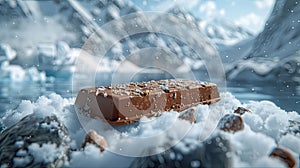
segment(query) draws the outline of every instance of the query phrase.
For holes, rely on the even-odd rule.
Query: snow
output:
[[[300,138],[299,134],[285,133],[289,127],[288,120],[299,121],[300,117],[296,112],[287,112],[281,109],[271,102],[267,101],[255,102],[251,102],[244,104],[240,103],[231,93],[221,93],[221,101],[211,105],[199,105],[195,108],[195,116],[197,123],[193,124],[184,120],[178,120],[178,112],[172,112],[162,113],[160,117],[152,118],[143,117],[139,124],[129,125],[115,129],[97,119],[89,119],[79,115],[78,118],[74,107],[74,99],[69,99],[63,98],[59,95],[54,93],[47,96],[42,96],[35,102],[23,100],[17,109],[7,111],[1,121],[3,126],[8,127],[17,122],[25,116],[32,113],[38,117],[43,117],[55,114],[64,125],[68,128],[71,140],[72,147],[79,150],[71,152],[71,157],[68,166],[72,167],[85,166],[91,167],[102,166],[129,166],[134,158],[126,156],[139,155],[143,155],[143,151],[147,148],[151,148],[156,147],[154,153],[165,150],[161,145],[168,143],[172,145],[183,153],[187,153],[201,144],[199,138],[204,140],[214,133],[219,131],[215,129],[218,121],[223,114],[232,113],[239,105],[250,109],[252,113],[245,113],[242,117],[245,122],[245,126],[244,130],[234,133],[223,133],[231,142],[233,151],[231,153],[234,164],[237,167],[244,165],[251,166],[269,166],[275,163],[282,167],[282,163],[274,159],[268,157],[271,151],[278,145],[288,149],[296,156],[300,154]],[[51,162],[62,150],[54,144],[44,144],[42,147],[37,144],[31,144],[28,153],[33,154],[36,160],[47,162]],[[79,149],[87,131],[92,128],[99,132],[108,141],[108,148],[102,153],[93,145],[89,145],[84,149]],[[14,162],[17,164],[26,162],[26,157],[22,160],[17,156]],[[55,127],[58,123],[51,123],[43,126],[47,127]],[[86,125],[80,125],[84,123],[82,119],[87,119]],[[19,151],[20,155],[25,152]],[[297,156],[296,161],[299,163]]]
[[[225,49],[226,51],[220,51],[226,55],[236,57],[236,55],[241,55],[239,61],[235,62],[232,67],[227,70],[228,78],[230,80],[250,81],[267,81],[265,80],[273,81],[277,80],[282,81],[287,81],[300,83],[299,56],[300,38],[299,33],[300,27],[299,21],[300,6],[296,1],[278,0],[275,4],[274,8],[266,24],[264,29],[251,43],[244,45],[239,54],[235,54],[234,47]],[[240,59],[245,57],[246,59]]]
[[[281,139],[280,138],[279,145],[280,145],[289,149],[294,152],[299,154],[300,152],[300,141],[299,137],[300,137],[299,135],[297,136],[289,134],[284,135]]]
[[[264,156],[264,157],[258,159],[256,163],[253,164],[253,167],[270,167],[270,168],[274,167],[275,164],[277,168],[286,168],[286,164],[281,161],[278,159],[268,157]]]
[[[236,151],[236,155],[242,160],[240,161],[246,162],[251,164],[255,163],[258,159],[264,156],[268,156],[276,145],[275,140],[270,137],[261,133],[259,133],[248,130],[247,126],[244,131],[241,131],[236,133],[232,135],[232,139],[231,141],[234,148],[234,154]]]
[[[28,156],[24,156],[26,157],[15,157],[13,160],[15,166],[18,167],[20,166],[21,167],[25,165],[26,165],[31,162],[30,157]]]
[[[64,147],[58,147],[56,146],[58,145],[49,143],[40,145],[36,143],[33,143],[28,146],[28,153],[32,155],[34,158],[34,162],[37,163],[50,163],[54,161],[59,156],[63,154]]]
[[[0,122],[4,127],[8,127],[16,123],[25,116],[33,113],[37,117],[56,115],[59,119],[68,129],[72,140],[70,144],[75,151],[71,151],[70,160],[66,166],[75,167],[88,167],[129,166],[133,159],[125,156],[141,156],[146,148],[162,146],[166,143],[173,145],[183,153],[188,153],[199,145],[199,140],[203,141],[216,131],[216,125],[221,116],[231,113],[240,105],[250,109],[253,113],[245,113],[242,117],[245,123],[245,129],[234,134],[224,133],[232,142],[234,167],[261,167],[284,166],[282,162],[268,156],[272,149],[277,146],[281,146],[291,151],[297,160],[299,167],[300,136],[289,131],[290,121],[300,122],[300,115],[296,112],[285,111],[268,101],[242,103],[229,92],[221,94],[222,98],[220,102],[210,105],[199,105],[194,108],[197,123],[192,125],[187,121],[179,120],[177,112],[162,113],[159,118],[149,118],[143,117],[138,124],[121,127],[117,130],[98,120],[77,116],[73,105],[75,99],[66,99],[57,94],[53,94],[42,96],[35,102],[23,100],[16,109],[8,110]],[[35,21],[16,19],[16,25],[7,24],[0,32],[2,38],[1,43],[8,41],[12,43],[13,48],[24,49],[19,58],[26,60],[28,55],[32,56],[38,45],[37,54],[40,59],[39,66],[27,68],[9,63],[16,57],[16,52],[8,44],[0,44],[0,77],[9,79],[15,82],[29,80],[37,82],[46,80],[46,75],[44,71],[63,68],[69,72],[73,72],[74,59],[83,53],[82,49],[70,48],[68,44],[59,40],[73,41],[77,38],[76,31],[82,31],[80,38],[84,39],[96,29],[101,34],[100,26],[112,19],[139,10],[121,1],[113,3],[105,4],[103,8],[96,8],[94,4],[90,4],[84,1],[77,2],[69,0],[64,5],[75,11],[70,14],[79,18],[70,17],[63,13],[53,16],[37,18],[42,16],[42,5],[35,2],[8,1],[12,9],[23,3],[22,10],[32,14]],[[282,0],[277,3],[265,29],[256,39],[231,47],[235,49],[229,49],[223,46],[235,44],[252,36],[248,31],[228,22],[219,20],[212,22],[199,20],[190,14],[179,9],[176,14],[192,22],[195,27],[206,34],[221,49],[225,55],[231,57],[225,60],[229,80],[275,80],[280,79],[300,82],[299,53],[295,53],[299,48],[299,21],[296,17],[300,10],[298,6],[292,11],[296,14],[287,17],[277,18],[275,14],[284,14],[282,7],[286,1]],[[51,162],[63,150],[54,144],[45,144],[41,146],[37,144],[31,144],[28,152],[19,150],[13,161],[16,166],[21,166],[30,161],[26,156],[28,153],[34,155],[36,161]],[[184,63],[193,69],[199,69],[205,65],[203,60],[192,59],[189,55],[193,55],[187,46],[182,46],[173,40],[169,41],[150,33],[147,40],[158,46],[171,47],[178,55],[183,57]],[[127,73],[138,72],[143,69],[129,61],[112,60],[104,58],[100,61],[98,72],[113,72],[117,69]],[[91,128],[96,130],[110,142],[105,152],[100,153],[98,148],[93,145],[89,145],[84,149],[80,148],[86,133]],[[122,59],[125,45],[132,49],[137,49],[137,45],[147,46],[139,39],[135,41],[131,39],[125,44],[117,44],[111,51],[116,57]],[[53,5],[48,9],[52,14],[59,9],[59,5],[49,2]],[[42,127],[53,128],[57,127],[56,121],[49,124],[42,123]],[[62,26],[67,18],[79,24],[75,26],[70,22]],[[190,166],[195,167],[201,166],[200,162],[194,161]],[[246,55],[260,58],[241,60]],[[153,154],[163,151],[167,148],[160,147]],[[15,145],[20,146],[25,142],[17,141]],[[175,155],[171,157],[180,159],[181,155]],[[6,33],[9,29],[15,33]],[[179,67],[183,72],[185,67]],[[276,40],[280,36],[282,40]]]

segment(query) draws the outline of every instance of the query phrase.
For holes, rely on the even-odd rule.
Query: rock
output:
[[[290,133],[291,134],[295,135],[300,134],[300,122],[291,120],[289,120],[289,125],[288,129],[284,134]]]
[[[233,114],[227,114],[221,118],[218,124],[218,128],[226,132],[236,132],[244,129],[244,123],[242,118],[241,117],[241,116]]]
[[[194,114],[195,110],[193,108],[188,110],[187,110],[184,112],[180,112],[183,114],[180,114],[179,119],[181,119],[189,121],[192,123],[195,123],[195,118]]]
[[[134,168],[139,167],[179,167],[232,167],[231,156],[230,154],[231,150],[229,141],[222,136],[221,135],[217,135],[206,141],[201,144],[196,148],[188,153],[184,153],[175,147],[173,147],[166,151],[162,153],[151,156],[143,157],[138,158],[134,160],[130,167]]]
[[[92,130],[90,130],[86,136],[85,139],[84,144],[83,142],[82,146],[84,149],[87,144],[93,144],[97,146],[99,149],[100,147],[101,152],[103,152],[104,151],[106,146],[107,146],[107,142],[106,142],[105,138],[98,134],[97,133],[96,131]]]
[[[234,109],[234,113],[241,115],[242,115],[247,112],[252,113],[249,109],[242,107],[238,107],[235,111]]]
[[[296,164],[296,160],[295,159],[290,152],[282,148],[278,147],[276,148],[271,152],[270,157],[278,158],[279,159],[288,165],[289,168],[295,168]]]
[[[0,138],[0,159],[1,167],[62,167],[68,159],[68,152],[69,148],[68,143],[70,140],[66,128],[58,120],[56,116],[54,116],[43,118],[38,118],[33,115],[28,115],[21,120],[17,123],[6,129],[1,133]]]

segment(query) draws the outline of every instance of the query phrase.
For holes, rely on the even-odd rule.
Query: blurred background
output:
[[[195,0],[187,2],[183,0],[84,0],[80,1],[62,0],[32,1],[28,0],[0,0],[0,116],[7,110],[16,108],[19,103],[24,99],[35,101],[39,96],[55,92],[65,97],[76,97],[76,91],[72,92],[72,79],[76,68],[75,64],[78,57],[84,58],[85,56],[98,57],[97,49],[101,48],[101,40],[114,37],[114,33],[108,33],[102,30],[102,26],[111,21],[132,13],[144,11],[151,11],[172,14],[190,23],[191,29],[198,31],[203,34],[202,38],[209,41],[221,58],[226,75],[227,89],[243,102],[269,100],[285,110],[299,112],[300,106],[300,7],[297,0]],[[99,66],[96,76],[96,85],[110,85],[112,74],[125,59],[140,50],[151,47],[166,47],[182,61],[176,64],[185,64],[198,80],[210,80],[204,62],[188,45],[177,39],[156,33],[143,33],[126,37],[113,45],[100,63],[95,64]],[[137,65],[134,60],[140,60],[138,56],[132,58],[128,67],[139,71],[132,80],[137,81],[155,79],[173,78],[168,72],[153,70],[141,70],[143,65]],[[94,49],[83,47],[88,42],[95,44]],[[173,58],[166,58],[170,63]]]

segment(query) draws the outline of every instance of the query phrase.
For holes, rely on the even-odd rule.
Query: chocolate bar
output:
[[[211,83],[178,79],[169,79],[171,80],[166,80],[142,82],[122,84],[111,86],[104,86],[81,89],[77,97],[75,104],[77,109],[82,113],[90,117],[103,119],[113,125],[122,125],[128,123],[132,123],[139,120],[142,116],[156,116],[163,112],[173,110],[179,112],[199,104],[210,104],[219,101],[220,99],[219,93],[216,84]]]

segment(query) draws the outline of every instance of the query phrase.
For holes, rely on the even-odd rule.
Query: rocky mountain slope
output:
[[[267,80],[285,82],[300,82],[300,55],[299,51],[300,43],[300,6],[296,0],[277,0],[270,17],[266,23],[264,30],[254,39],[252,49],[248,53],[245,60],[242,60],[232,66],[230,70],[228,70],[227,75],[228,79],[233,80],[239,80],[248,81],[252,80],[257,81],[263,81]]]
[[[277,0],[271,15],[267,21],[264,29],[258,36],[255,40],[252,51],[248,57],[264,57],[268,58],[277,57],[283,58],[294,54],[299,51],[300,45],[300,6],[298,0]]]
[[[254,34],[242,27],[230,22],[229,20],[216,19],[209,21],[197,18],[192,14],[189,12],[185,11],[179,7],[177,6],[169,10],[169,12],[178,16],[193,23],[196,28],[204,34],[217,45],[233,45],[241,41],[249,38],[254,37]]]

